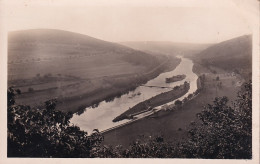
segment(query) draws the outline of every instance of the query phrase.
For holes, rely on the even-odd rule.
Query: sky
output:
[[[93,1],[87,0],[22,0],[5,0],[4,5],[6,22],[5,23],[8,31],[45,28],[52,29],[59,29],[83,34],[104,40],[113,42],[134,41],[167,41],[197,43],[214,43],[233,38],[239,36],[252,33],[251,27],[252,23],[250,19],[254,20],[257,14],[256,0],[163,0],[106,0],[97,0]]]

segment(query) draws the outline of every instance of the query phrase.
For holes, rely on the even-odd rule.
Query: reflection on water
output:
[[[127,94],[123,95],[119,98],[115,98],[114,100],[110,102],[102,101],[97,108],[88,107],[83,114],[80,115],[74,114],[70,122],[80,127],[80,129],[86,131],[90,133],[94,129],[98,129],[101,131],[121,124],[130,121],[128,120],[123,120],[119,122],[111,122],[114,118],[127,110],[137,104],[154,96],[159,94],[171,90],[168,88],[151,88],[143,86],[138,86],[135,90],[130,92]],[[191,60],[184,58],[180,58],[182,59],[181,63],[177,66],[175,70],[161,74],[157,77],[147,82],[145,85],[157,86],[170,87],[174,87],[180,85],[184,83],[184,81],[190,82],[190,88],[189,92],[184,95],[181,99],[185,97],[189,94],[194,92],[197,88],[197,75],[192,72],[193,64]],[[165,78],[175,76],[173,75],[185,74],[186,78],[181,81],[176,82],[172,83],[165,83]]]

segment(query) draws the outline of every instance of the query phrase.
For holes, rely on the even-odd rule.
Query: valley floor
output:
[[[172,60],[168,60],[168,58],[163,59],[165,60],[161,60],[161,64],[156,66],[152,69],[145,73],[131,73],[125,72],[125,74],[105,74],[97,78],[93,77],[86,78],[76,77],[79,75],[71,76],[67,76],[59,74],[58,75],[54,74],[50,75],[36,77],[26,80],[19,80],[13,81],[17,88],[21,89],[22,93],[20,96],[17,96],[17,104],[23,104],[33,106],[39,106],[44,105],[44,102],[50,99],[56,98],[58,100],[57,109],[65,112],[80,113],[84,112],[85,108],[89,106],[93,106],[98,105],[102,100],[110,101],[114,99],[115,97],[119,97],[123,94],[135,89],[138,86],[159,75],[160,73],[175,69],[180,62],[176,57]]]
[[[227,96],[230,101],[234,100],[241,85],[243,81],[240,76],[233,76],[226,72],[222,70],[215,68],[217,72],[216,74],[210,72],[208,69],[197,64],[195,64],[193,70],[197,75],[205,74],[205,82],[204,89],[200,93],[200,94],[193,99],[185,103],[182,108],[176,111],[167,111],[164,115],[159,117],[153,116],[147,117],[122,127],[108,131],[104,135],[104,145],[121,145],[124,147],[126,147],[137,139],[143,139],[148,138],[151,136],[163,136],[165,140],[169,142],[173,142],[184,139],[188,136],[188,127],[190,123],[196,119],[196,114],[202,111],[204,106],[211,104],[215,97],[223,96]],[[220,80],[216,80],[218,76]],[[221,83],[221,85],[218,84]]]

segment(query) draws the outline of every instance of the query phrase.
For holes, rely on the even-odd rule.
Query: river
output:
[[[88,107],[83,114],[80,115],[74,114],[71,120],[70,120],[72,124],[79,126],[81,130],[88,131],[86,132],[91,133],[93,129],[98,129],[101,131],[129,122],[129,120],[123,120],[119,122],[112,122],[113,119],[130,108],[139,103],[161,93],[171,90],[170,88],[158,88],[154,87],[152,88],[144,86],[138,86],[135,90],[123,95],[119,98],[115,98],[113,101],[109,102],[102,101],[97,108]],[[195,92],[197,89],[197,80],[198,76],[192,71],[193,66],[193,62],[189,59],[181,57],[181,61],[179,65],[172,71],[160,74],[159,76],[147,82],[145,85],[151,86],[170,87],[174,87],[180,85],[184,83],[184,81],[190,82],[190,90],[183,96],[178,100],[182,100],[185,97],[191,93]],[[181,81],[176,82],[172,83],[165,83],[165,78],[171,77],[175,75],[179,75],[184,73],[187,77]],[[144,113],[137,118],[140,118],[150,114]],[[166,103],[169,105],[175,103],[174,102]],[[158,111],[162,106],[157,107]]]

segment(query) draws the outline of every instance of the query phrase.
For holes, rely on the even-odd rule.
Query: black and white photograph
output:
[[[155,161],[159,163],[192,160],[200,160],[204,163],[259,163],[259,0],[253,0],[144,0],[99,0],[95,1],[85,0],[12,0],[10,1],[1,1],[0,20],[1,47],[1,66],[2,73],[1,80],[5,85],[1,86],[1,157],[4,163],[16,163],[21,162],[36,163],[42,159],[53,159],[55,163],[68,159],[85,163],[89,160],[108,159],[127,161],[131,159]]]

